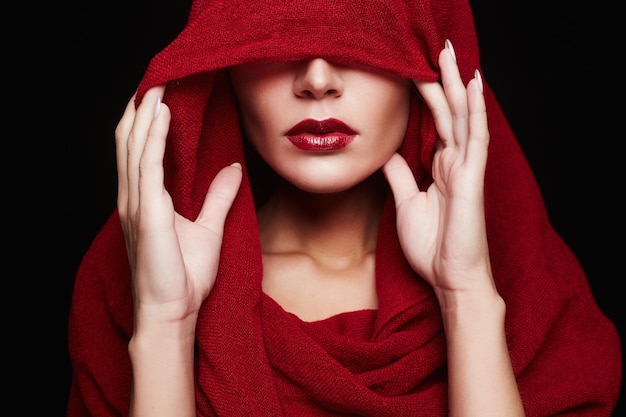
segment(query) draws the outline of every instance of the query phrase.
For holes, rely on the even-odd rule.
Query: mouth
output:
[[[330,151],[342,149],[349,145],[353,141],[356,136],[357,132],[341,121],[336,119],[327,119],[323,120],[305,119],[294,126],[286,132],[286,136],[297,148],[308,151]]]

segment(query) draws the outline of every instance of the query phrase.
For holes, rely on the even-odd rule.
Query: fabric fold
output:
[[[403,77],[433,81],[439,79],[437,59],[446,38],[453,42],[463,80],[467,83],[481,64],[470,5],[465,1],[370,1],[286,0],[270,2],[231,0],[195,0],[185,30],[152,59],[138,89],[137,104],[150,87],[167,84],[164,100],[173,112],[164,163],[167,186],[178,212],[191,220],[197,216],[211,180],[220,169],[234,162],[243,162],[244,180],[227,220],[216,285],[200,311],[196,337],[196,397],[199,416],[446,416],[447,392],[445,340],[439,309],[431,288],[413,272],[403,256],[396,233],[395,212],[390,196],[383,211],[377,243],[376,273],[379,310],[349,312],[317,322],[302,322],[262,292],[262,255],[255,211],[255,172],[248,161],[226,68],[240,63],[293,60],[321,57],[340,63],[378,68]],[[491,139],[485,184],[487,228],[496,286],[507,304],[506,329],[512,361],[527,416],[608,416],[617,399],[621,382],[620,339],[613,325],[598,309],[580,264],[550,224],[537,182],[486,80],[485,93]],[[86,253],[76,277],[69,324],[69,350],[74,371],[67,416],[123,416],[128,412],[131,375],[127,347],[132,331],[132,298],[128,262],[117,212],[112,214]],[[431,160],[437,135],[430,111],[414,93],[409,124],[401,151],[422,188],[431,183]]]

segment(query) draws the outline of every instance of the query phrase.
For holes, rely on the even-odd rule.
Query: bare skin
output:
[[[434,183],[426,190],[419,190],[403,157],[392,152],[373,172],[381,168],[395,198],[401,246],[412,267],[432,285],[441,307],[448,348],[449,416],[524,416],[509,357],[504,332],[505,307],[493,284],[484,222],[483,185],[489,138],[480,75],[464,86],[459,77],[452,48],[449,44],[439,56],[443,84],[414,81],[416,86],[433,113],[441,141],[434,158]],[[224,222],[243,176],[237,166],[225,167],[212,182],[200,215],[193,222],[174,212],[171,199],[163,185],[163,153],[170,116],[168,106],[158,102],[165,89],[157,87],[148,92],[136,112],[131,99],[116,132],[119,184],[118,206],[128,249],[135,299],[135,328],[129,347],[134,382],[130,416],[195,416],[193,369],[194,330],[199,309],[215,282]],[[264,291],[304,320],[313,320],[353,309],[376,308],[373,257],[380,197],[378,187],[353,186],[328,195],[303,192],[286,185],[258,212],[265,266]],[[298,268],[297,277],[314,296],[308,300],[297,287],[289,284],[285,271]],[[296,210],[294,196],[306,198],[308,210]],[[352,303],[344,304],[346,292],[360,294]]]
[[[340,194],[321,196],[300,191],[287,185],[279,188],[273,199],[261,208],[258,215],[261,235],[264,267],[263,290],[275,300],[286,310],[295,314],[305,321],[320,320],[343,312],[377,308],[378,303],[375,285],[374,262],[377,232],[382,200],[380,196],[381,178],[370,179]],[[300,197],[293,198],[294,193]]]

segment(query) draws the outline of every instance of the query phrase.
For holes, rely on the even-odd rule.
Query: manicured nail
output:
[[[457,63],[457,61],[454,49],[452,44],[450,40],[446,38],[445,43],[445,47],[450,53],[455,63]]]
[[[482,77],[479,70],[477,69],[476,69],[474,74],[474,78],[477,80],[481,93],[483,92],[483,82]]]
[[[152,117],[156,118],[158,115],[160,111],[161,107],[161,98],[160,95],[157,99],[156,106],[155,104],[154,116]]]

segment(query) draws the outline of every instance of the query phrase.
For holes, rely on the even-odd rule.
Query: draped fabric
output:
[[[387,200],[380,222],[376,258],[376,285],[380,308],[346,313],[315,322],[302,322],[261,291],[262,260],[250,166],[244,164],[244,181],[226,222],[224,241],[216,284],[200,311],[196,336],[196,399],[198,416],[446,416],[447,410],[446,346],[438,304],[430,287],[412,271],[402,254],[396,234],[394,204]],[[197,215],[210,182],[219,169],[234,162],[245,162],[244,143],[225,68],[244,62],[298,60],[321,56],[333,62],[374,67],[408,78],[433,81],[440,79],[437,58],[446,38],[452,40],[465,84],[480,65],[477,40],[470,6],[465,0],[346,0],[283,0],[279,1],[195,0],[185,29],[152,60],[139,86],[137,100],[153,85],[168,84],[164,98],[173,113],[165,158],[166,184],[178,212],[192,220]],[[496,285],[507,305],[506,332],[512,362],[527,416],[609,416],[618,398],[622,369],[619,337],[612,323],[599,310],[580,264],[551,226],[534,176],[486,80],[485,92],[491,138],[485,185],[488,236]],[[69,351],[74,369],[67,411],[67,417],[127,415],[131,376],[127,347],[132,331],[132,298],[129,268],[119,219],[115,211],[95,238],[77,271],[69,323]],[[417,95],[412,98],[410,120],[401,150],[422,188],[430,184],[431,159],[437,136],[432,117]]]

